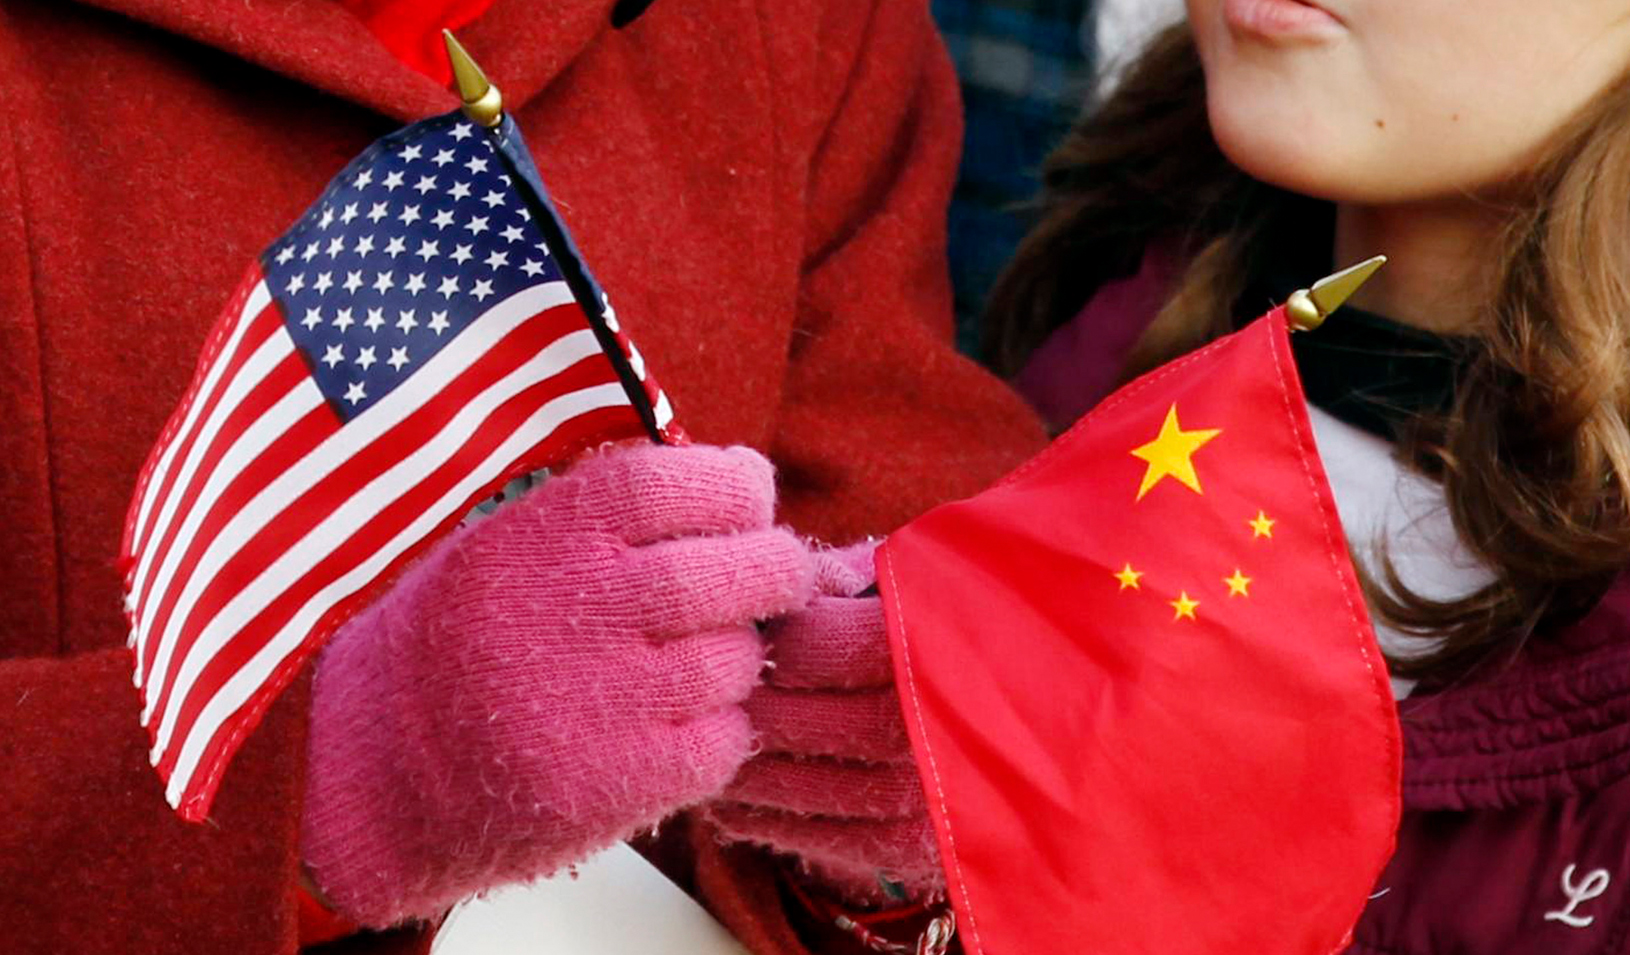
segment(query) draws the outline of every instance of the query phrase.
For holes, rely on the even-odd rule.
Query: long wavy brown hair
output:
[[[1410,591],[1389,562],[1365,585],[1373,609],[1395,627],[1433,640],[1392,663],[1397,674],[1447,680],[1512,654],[1532,635],[1586,613],[1630,558],[1630,192],[1630,81],[1628,77],[1603,92],[1560,130],[1511,193],[1508,223],[1489,259],[1483,317],[1457,378],[1451,411],[1413,422],[1399,448],[1404,459],[1443,482],[1455,527],[1470,550],[1496,573],[1495,582],[1461,599],[1437,602]],[[1043,166],[1038,220],[992,293],[986,314],[986,356],[997,369],[1011,374],[1049,333],[1076,314],[1100,285],[1134,269],[1145,246],[1156,239],[1176,243],[1190,264],[1127,362],[1128,378],[1232,328],[1235,306],[1277,222],[1307,214],[1319,204],[1253,180],[1225,159],[1209,131],[1199,56],[1186,25],[1159,36],[1111,97],[1084,116]]]

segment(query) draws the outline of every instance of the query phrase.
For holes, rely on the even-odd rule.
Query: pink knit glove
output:
[[[761,673],[764,649],[752,622],[805,605],[813,585],[809,552],[792,534],[771,527],[775,489],[771,464],[745,448],[643,446],[596,455],[436,546],[379,601],[337,633],[319,662],[311,714],[301,853],[317,884],[342,914],[372,927],[436,915],[457,900],[494,886],[544,875],[720,791],[748,757],[752,733],[742,705]]]
[[[880,599],[861,595],[876,579],[871,560],[875,542],[816,554],[818,594],[806,610],[774,622],[767,630],[772,664],[767,685],[754,692],[746,705],[762,749],[706,813],[727,838],[759,844],[798,857],[804,872],[820,885],[858,904],[897,902],[900,892],[915,900],[942,894],[944,881],[925,798],[913,759],[897,695]]]

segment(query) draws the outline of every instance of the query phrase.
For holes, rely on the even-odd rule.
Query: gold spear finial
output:
[[[1383,255],[1371,258],[1320,280],[1309,289],[1294,292],[1285,305],[1294,331],[1309,331],[1316,329],[1343,304],[1387,261],[1387,257]]]
[[[487,79],[485,74],[448,29],[442,31],[448,57],[463,102],[462,111],[471,120],[482,126],[490,128],[498,126],[502,119],[503,106],[500,90]]]

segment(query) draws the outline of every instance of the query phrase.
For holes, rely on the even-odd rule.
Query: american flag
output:
[[[128,514],[124,536],[125,603],[152,757],[170,801],[187,819],[204,819],[226,764],[266,709],[320,642],[435,538],[504,486],[602,440],[669,433],[672,411],[567,238],[511,120],[488,132],[453,114],[415,124],[375,143],[335,178],[318,202],[251,267],[209,336],[191,386],[147,460]]]

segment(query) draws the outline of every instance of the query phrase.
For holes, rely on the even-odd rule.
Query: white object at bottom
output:
[[[576,867],[576,876],[565,873],[528,885],[510,887],[461,904],[450,915],[433,943],[432,955],[686,955],[747,955],[746,950],[705,910],[628,846],[620,843]]]

